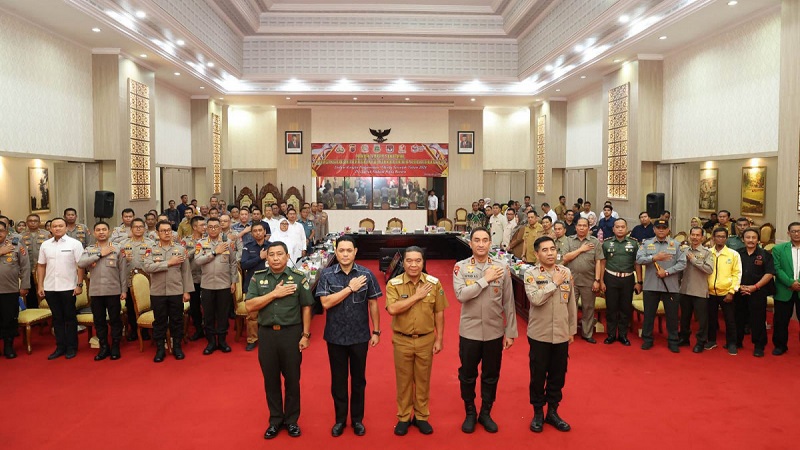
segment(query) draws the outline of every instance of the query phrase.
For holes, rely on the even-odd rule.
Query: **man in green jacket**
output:
[[[780,243],[773,248],[772,254],[774,262],[776,277],[776,292],[774,296],[775,303],[774,308],[773,342],[774,348],[772,355],[779,356],[783,354],[788,350],[788,328],[793,308],[800,316],[800,298],[798,292],[800,292],[800,247],[800,222],[792,222],[788,227],[789,242]]]

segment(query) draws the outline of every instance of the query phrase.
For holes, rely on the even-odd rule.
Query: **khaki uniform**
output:
[[[557,216],[558,220],[565,220],[565,214],[568,209],[567,209],[566,205],[559,203],[559,204],[555,206],[554,210]]]
[[[435,314],[443,311],[448,305],[442,285],[437,278],[423,273],[417,283],[413,283],[405,273],[390,280],[387,284],[387,292],[386,303],[387,307],[395,302],[407,299],[414,294],[421,283],[430,283],[434,286],[426,298],[416,303],[408,310],[393,317],[392,321],[395,369],[396,373],[398,421],[409,421],[413,407],[415,417],[419,420],[427,420],[430,414],[428,405],[433,353],[432,349],[436,336],[434,332],[443,332],[435,329]]]
[[[78,223],[72,230],[67,229],[66,235],[81,242],[84,248],[89,244],[89,239],[91,235],[87,226],[83,224]]]
[[[19,240],[15,245],[12,238],[7,236],[4,242],[0,242],[0,249],[5,250],[9,248],[10,252],[0,255],[0,338],[11,340],[17,335],[19,307],[17,302],[21,290],[30,288],[31,274],[31,268],[26,247]]]
[[[128,286],[128,280],[127,261],[120,247],[109,244],[112,249],[111,253],[101,257],[101,248],[96,245],[91,245],[86,248],[78,262],[79,267],[85,269],[89,272],[89,295],[91,299],[91,308],[96,332],[101,348],[106,348],[108,344],[108,328],[106,316],[111,325],[111,335],[114,347],[118,349],[122,336],[121,304],[120,295],[127,292]]]
[[[234,257],[236,261],[241,261],[242,250],[243,248],[243,243],[242,239],[239,239],[239,233],[233,230],[229,230],[222,232],[221,236],[226,236],[223,240],[229,243],[233,242],[234,248]]]
[[[532,227],[529,225],[525,227],[523,236],[525,261],[529,263],[535,263],[537,259],[534,244],[537,239],[543,235],[543,227],[538,222]]]
[[[192,235],[192,229],[190,221],[183,219],[178,226],[177,234],[179,238],[187,237]]]
[[[116,244],[124,242],[125,240],[132,239],[131,228],[132,227],[126,226],[124,224],[114,228],[111,236],[109,240],[112,243]]]
[[[145,270],[144,267],[145,257],[148,251],[157,243],[146,238],[138,241],[131,238],[122,241],[119,245],[123,251],[123,255],[127,261],[126,268],[127,268],[128,288],[131,284],[132,270],[137,269]]]
[[[36,269],[38,262],[39,250],[43,242],[50,238],[50,233],[43,229],[39,229],[35,232],[29,231],[24,232],[21,236],[21,242],[25,245],[29,260],[29,265],[31,269],[30,289],[27,296],[26,301],[27,308],[37,308],[39,304],[39,300],[37,292],[37,287],[33,279],[36,274]]]
[[[179,344],[184,335],[183,324],[183,294],[194,292],[194,286],[191,279],[190,265],[187,257],[180,265],[170,267],[168,263],[173,256],[186,256],[186,249],[179,244],[173,242],[163,248],[160,243],[152,246],[145,256],[144,270],[150,274],[150,287],[152,306],[154,315],[153,332],[153,337],[161,350],[165,343],[167,327],[169,327],[171,338]]]
[[[192,278],[194,286],[194,290],[191,294],[189,315],[193,323],[198,334],[196,336],[204,334],[203,327],[203,318],[200,293],[201,289],[200,284],[202,276],[202,270],[200,266],[196,264],[195,259],[196,252],[195,249],[199,240],[193,239],[193,234],[189,234],[180,241],[181,244],[187,251],[190,264]]]
[[[596,321],[594,316],[595,294],[592,290],[592,286],[595,279],[596,262],[605,258],[600,241],[592,235],[588,235],[584,240],[595,245],[593,251],[582,253],[565,265],[570,269],[574,281],[576,296],[581,300],[582,317],[581,321],[583,338],[592,338]],[[584,242],[574,235],[566,238],[563,248],[563,256],[580,248]]]
[[[231,252],[229,243],[225,243],[225,251],[216,255],[215,248],[224,241],[205,238],[199,241],[195,247],[195,263],[200,266],[202,271],[201,286],[201,302],[203,311],[206,337],[210,343],[216,334],[224,341],[229,326],[228,315],[232,307],[233,295],[231,291],[231,285],[237,282],[237,261],[235,257],[235,252]]]
[[[554,238],[554,242],[556,247],[557,252],[556,259],[556,264],[562,264],[564,252],[563,250],[567,239],[566,235],[560,238]]]

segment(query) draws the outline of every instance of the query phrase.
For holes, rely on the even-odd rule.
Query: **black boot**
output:
[[[116,360],[120,359],[121,355],[120,350],[120,341],[118,340],[114,340],[112,341],[111,352],[111,360]]]
[[[186,357],[181,347],[181,339],[173,338],[173,354],[176,360],[182,360]]]
[[[14,337],[9,337],[11,338],[4,338],[4,356],[8,359],[13,359],[17,356],[15,352],[14,351],[13,343]]]
[[[196,329],[195,333],[188,338],[189,340],[193,342],[202,338],[206,336],[202,330],[203,329]]]
[[[480,413],[478,417],[478,422],[484,427],[487,432],[494,433],[498,432],[498,426],[491,417],[490,414],[492,407],[492,403],[484,402],[482,405]]]
[[[217,337],[217,348],[220,349],[223,353],[227,353],[231,352],[231,347],[227,344],[226,339],[226,334],[219,334]]]
[[[100,344],[100,348],[98,353],[94,358],[95,361],[100,361],[105,359],[110,356],[110,350],[106,342]]]
[[[165,344],[165,340],[159,340],[157,343],[157,351],[153,361],[156,363],[160,363],[164,361],[166,354]]]
[[[217,348],[216,340],[214,335],[208,334],[206,336],[208,343],[206,347],[203,351],[203,355],[211,355]]]
[[[547,414],[545,418],[545,422],[553,426],[558,430],[564,432],[570,431],[571,429],[570,425],[566,422],[557,414],[558,405],[549,404]]]
[[[465,401],[465,406],[466,416],[461,428],[463,433],[473,433],[476,427],[477,415],[476,407],[474,401]]]
[[[534,416],[531,422],[530,426],[530,430],[534,432],[539,433],[543,431],[544,418],[544,414],[543,407],[534,407]]]

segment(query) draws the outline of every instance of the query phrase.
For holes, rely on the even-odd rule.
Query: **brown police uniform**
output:
[[[574,285],[576,296],[581,300],[582,317],[581,321],[583,337],[587,339],[592,337],[596,320],[594,316],[595,299],[596,295],[592,290],[592,286],[595,279],[595,269],[596,261],[605,259],[601,242],[589,233],[583,242],[577,235],[568,236],[563,246],[562,260],[565,255],[578,249],[582,246],[584,241],[594,244],[594,249],[580,254],[566,265],[574,278]]]
[[[190,263],[192,278],[195,290],[191,293],[189,315],[196,330],[195,334],[189,340],[199,339],[205,335],[203,324],[203,318],[201,302],[201,288],[200,283],[202,275],[201,267],[195,263],[196,247],[199,240],[193,239],[193,234],[189,234],[180,241],[181,245],[187,250]]]
[[[166,338],[166,331],[169,326],[171,336],[174,341],[179,342],[183,337],[183,294],[194,290],[188,257],[179,265],[169,267],[168,262],[173,256],[186,256],[186,250],[176,242],[162,248],[160,243],[153,246],[147,251],[144,262],[144,269],[150,276],[150,286],[151,300],[154,314],[153,335],[159,347],[163,346]]]
[[[97,336],[102,349],[108,347],[108,326],[106,318],[107,313],[111,327],[111,336],[113,345],[118,348],[122,335],[121,305],[120,296],[128,291],[128,278],[127,261],[120,246],[109,244],[112,249],[111,253],[101,257],[101,248],[97,245],[87,246],[77,264],[89,273],[89,289],[88,293],[91,299],[91,308]]]
[[[85,249],[88,244],[90,235],[88,227],[84,224],[77,223],[71,231],[68,227],[66,235],[81,242]]]
[[[50,233],[41,228],[36,231],[26,231],[21,236],[21,242],[25,245],[29,260],[29,266],[31,269],[31,274],[29,283],[31,287],[26,298],[26,308],[38,308],[39,302],[37,291],[37,286],[33,277],[36,273],[36,268],[38,263],[39,249],[42,243],[51,237]]]
[[[410,420],[413,406],[414,416],[419,420],[427,420],[430,414],[428,404],[433,352],[432,351],[436,332],[434,319],[435,313],[442,312],[448,305],[442,285],[436,277],[422,273],[417,283],[413,283],[405,273],[390,280],[387,284],[387,292],[386,303],[387,307],[393,303],[406,299],[413,295],[421,283],[430,283],[434,285],[427,298],[416,303],[408,310],[400,314],[393,316],[392,323],[397,392],[398,420],[405,422]]]
[[[27,248],[18,238],[15,244],[13,238],[7,236],[5,240],[0,243],[0,252],[8,251],[0,256],[0,336],[5,340],[6,350],[13,352],[13,338],[17,335],[19,306],[18,301],[20,290],[31,289],[31,267]],[[10,354],[6,351],[6,355]]]
[[[201,288],[201,302],[203,309],[205,324],[205,333],[210,345],[213,339],[220,339],[220,347],[224,342],[229,327],[228,315],[232,302],[231,285],[237,282],[238,278],[237,271],[237,261],[235,257],[235,252],[231,252],[229,243],[222,241],[220,235],[220,240],[202,239],[196,244],[194,261],[202,269]],[[225,250],[221,253],[217,254],[215,249],[220,243],[225,243]]]

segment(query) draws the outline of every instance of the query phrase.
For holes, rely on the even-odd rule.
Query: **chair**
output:
[[[760,242],[763,247],[765,247],[769,244],[775,244],[775,227],[770,223],[764,223],[760,228]]]
[[[30,308],[19,312],[18,319],[18,326],[25,329],[23,336],[23,345],[26,347],[26,351],[29,356],[32,352],[31,339],[31,327],[38,324],[47,325],[52,317],[52,312],[47,308]],[[40,332],[41,335],[44,328],[44,325]]]
[[[234,329],[234,336],[235,342],[238,342],[246,326],[246,320],[248,313],[245,306],[243,289],[242,274],[241,269],[239,269],[236,290],[233,297],[235,314]]]
[[[463,208],[456,208],[455,214],[454,229],[458,230],[460,228],[465,232],[467,228],[467,210]]]
[[[397,217],[393,217],[388,221],[387,226],[388,229],[391,230],[394,228],[398,228],[402,230],[403,228],[403,221]]]
[[[137,331],[140,348],[141,353],[144,349],[144,343],[141,330],[145,328],[153,329],[154,317],[154,313],[152,309],[150,297],[150,280],[148,275],[143,271],[139,269],[134,269],[132,277],[131,288],[131,292],[133,299],[134,312],[137,319]],[[171,344],[169,337],[166,343]]]
[[[452,231],[453,229],[453,223],[450,219],[446,218],[442,218],[437,221],[437,226],[443,228],[447,231]]]
[[[674,239],[678,241],[679,243],[683,243],[687,241],[687,234],[685,231],[681,231],[674,236]]]
[[[375,221],[369,218],[365,218],[360,220],[359,224],[359,228],[364,228],[368,231],[373,231],[375,228]]]

